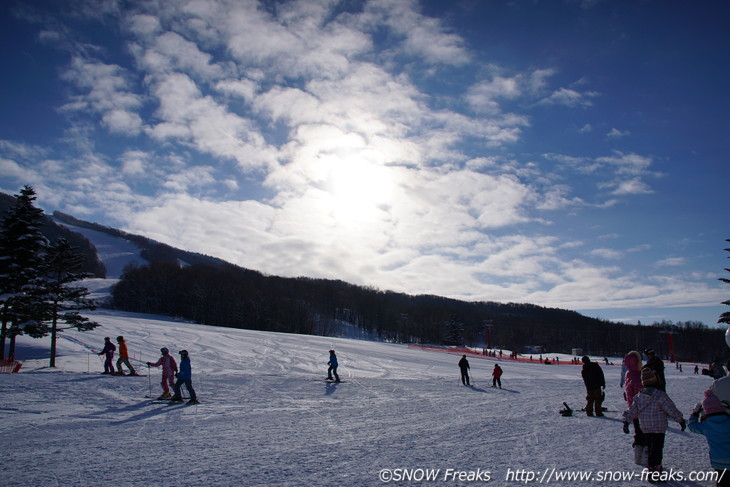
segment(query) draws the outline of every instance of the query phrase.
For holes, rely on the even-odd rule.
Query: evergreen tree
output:
[[[50,367],[55,367],[57,330],[74,328],[80,331],[88,331],[100,325],[81,315],[79,311],[88,310],[93,310],[97,307],[88,297],[88,289],[80,286],[75,286],[71,284],[91,275],[81,272],[84,257],[65,239],[61,238],[48,249],[44,267],[44,276],[45,280],[42,298],[40,302],[45,310],[45,317],[50,322],[50,326],[45,325],[40,327],[38,333],[46,333],[50,329],[51,338]],[[67,324],[66,328],[58,328],[61,323]]]
[[[38,323],[38,317],[34,314],[33,298],[37,295],[34,291],[41,273],[44,255],[48,242],[40,230],[43,211],[34,206],[36,195],[32,187],[26,185],[15,198],[15,205],[7,211],[0,229],[0,310],[2,321],[2,328],[0,334],[0,359],[5,357],[5,348],[6,338],[10,340],[9,357],[13,359],[16,336],[23,333],[26,326]]]
[[[718,323],[730,324],[730,312],[723,312],[720,316]],[[730,284],[730,279],[726,278],[720,278],[720,280],[726,283]],[[730,305],[730,300],[721,303],[725,305]],[[723,250],[730,252],[730,247]],[[726,271],[730,272],[730,268],[725,268]],[[728,239],[727,242],[730,242],[730,239]]]
[[[445,334],[444,339],[445,343],[451,345],[463,345],[464,329],[464,324],[453,316],[444,324],[445,330]]]

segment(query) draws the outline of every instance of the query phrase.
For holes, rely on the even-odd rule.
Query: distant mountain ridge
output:
[[[146,237],[125,232],[121,230],[78,219],[72,216],[56,210],[52,216],[57,222],[81,229],[86,229],[102,233],[131,243],[140,249],[140,257],[148,263],[175,263],[181,265],[189,265],[202,264],[216,267],[229,264],[221,259],[193,252],[182,250]]]

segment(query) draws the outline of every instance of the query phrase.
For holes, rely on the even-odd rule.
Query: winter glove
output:
[[[684,419],[682,419],[679,424],[680,424],[681,431],[685,431],[686,427],[686,423]]]
[[[696,416],[698,417],[701,413],[702,409],[702,405],[701,403],[697,403],[694,408],[691,414],[692,416]]]
[[[630,433],[629,428],[629,423],[624,421],[623,426],[623,431],[625,434],[629,434]]]
[[[152,363],[150,362],[146,362],[146,364],[148,367],[152,365]]]

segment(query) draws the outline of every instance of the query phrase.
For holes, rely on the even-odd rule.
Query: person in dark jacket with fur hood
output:
[[[593,416],[595,411],[595,416],[603,416],[602,404],[604,397],[603,389],[605,386],[605,378],[602,370],[599,364],[595,362],[591,362],[587,355],[582,358],[583,365],[581,373],[586,389],[586,396],[587,402],[585,408],[587,416]]]

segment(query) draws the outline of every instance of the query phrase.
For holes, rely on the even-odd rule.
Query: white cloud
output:
[[[612,128],[606,135],[607,138],[612,139],[622,138],[630,135],[630,133],[628,130],[624,131],[614,128]]]
[[[597,92],[587,92],[583,93],[567,88],[560,88],[559,90],[555,91],[547,97],[541,100],[538,104],[547,105],[560,105],[575,108],[583,108],[592,106],[593,104],[591,99],[597,96]]]
[[[67,103],[64,108],[71,111],[86,110],[102,115],[103,122],[112,133],[135,135],[141,131],[141,118],[136,112],[142,105],[142,98],[131,91],[130,75],[120,66],[85,60],[79,57],[74,57],[70,66],[63,74],[64,79],[74,84],[85,93],[71,98],[71,102]]]
[[[686,259],[682,257],[671,257],[659,261],[656,263],[656,267],[675,267],[684,266],[686,263]]]

